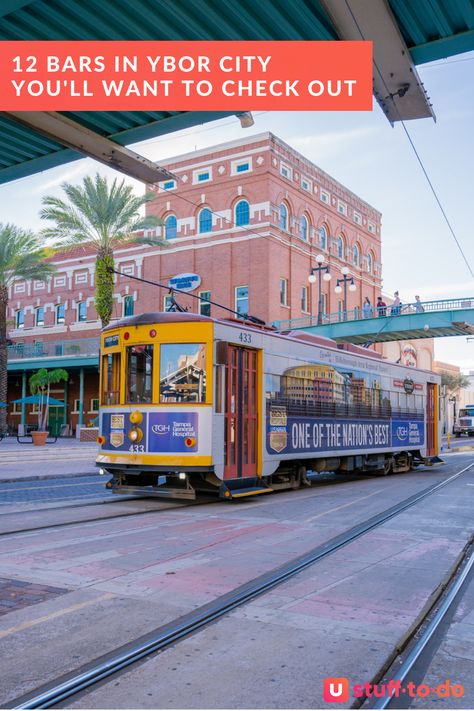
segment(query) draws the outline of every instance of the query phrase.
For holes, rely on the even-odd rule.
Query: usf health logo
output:
[[[349,681],[347,677],[336,678],[326,677],[324,680],[323,695],[324,701],[328,703],[332,703],[336,702],[343,703],[348,701],[349,697]]]

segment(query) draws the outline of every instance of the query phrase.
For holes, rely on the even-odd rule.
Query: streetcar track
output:
[[[162,650],[219,619],[233,610],[285,582],[309,567],[395,517],[446,486],[474,466],[474,462],[442,481],[410,496],[397,504],[381,512],[280,566],[228,592],[173,621],[162,626],[130,643],[121,646],[109,653],[89,663],[80,669],[66,674],[52,682],[44,685],[31,692],[11,701],[8,707],[18,709],[50,708],[124,669],[152,654]]]
[[[432,656],[442,642],[442,638],[436,639],[436,635],[446,622],[450,615],[455,612],[474,567],[474,534],[464,547],[463,551],[455,562],[446,578],[436,590],[425,609],[421,612],[419,617],[412,625],[400,642],[395,646],[394,650],[383,666],[370,683],[379,686],[390,680],[396,680],[401,686],[409,679],[409,675],[428,658],[424,668],[427,669]],[[367,708],[376,709],[399,708],[398,704],[406,697],[389,695],[375,699],[369,699],[365,696],[355,701],[351,708]],[[408,696],[405,702],[410,703]]]

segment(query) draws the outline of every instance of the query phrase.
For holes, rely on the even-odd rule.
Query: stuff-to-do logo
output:
[[[348,701],[349,697],[349,679],[344,677],[338,678],[328,677],[324,679],[323,696],[325,702],[330,703],[344,703]]]

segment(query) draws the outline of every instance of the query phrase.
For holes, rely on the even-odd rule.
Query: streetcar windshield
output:
[[[190,402],[197,403],[205,402],[206,396],[206,348],[204,344],[162,344],[160,359],[160,403]]]
[[[126,352],[126,403],[152,403],[152,397],[153,354],[153,345],[136,345],[127,347]]]
[[[104,405],[116,405],[119,403],[120,393],[120,353],[116,352],[107,354],[102,357],[102,381],[101,404]]]

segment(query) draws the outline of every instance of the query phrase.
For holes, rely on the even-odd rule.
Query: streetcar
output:
[[[202,492],[216,492],[226,500],[309,485],[312,473],[323,472],[387,474],[408,471],[418,465],[439,462],[438,375],[387,361],[374,351],[350,344],[342,344],[302,331],[281,332],[238,319],[217,319],[192,313],[168,312],[136,315],[107,326],[101,335],[99,445],[97,464],[102,472],[113,475],[108,485],[115,492],[193,499]]]

